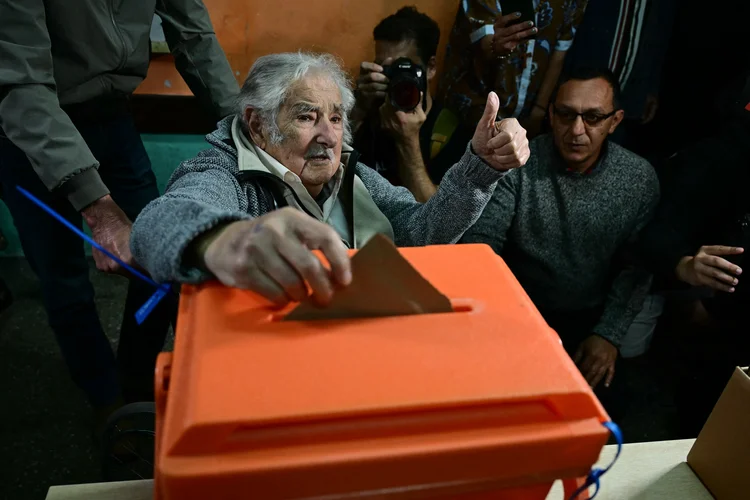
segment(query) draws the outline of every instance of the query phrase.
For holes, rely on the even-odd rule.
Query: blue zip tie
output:
[[[158,304],[171,290],[170,284],[159,284],[152,279],[126,263],[104,248],[84,232],[71,223],[42,201],[25,189],[20,186],[16,186],[17,190],[32,202],[44,211],[84,240],[113,260],[136,277],[151,285],[157,289],[144,305],[139,308],[135,315],[137,325],[141,325]]]
[[[617,443],[617,449],[616,454],[611,463],[605,469],[593,468],[587,477],[586,482],[573,493],[569,499],[570,500],[576,500],[581,493],[587,490],[590,486],[594,485],[595,489],[594,494],[589,498],[592,500],[597,496],[600,488],[600,478],[611,469],[618,459],[621,453],[624,441],[622,433],[618,425],[613,422],[609,421],[607,422],[603,422],[602,425],[609,430],[612,435],[614,436]]]

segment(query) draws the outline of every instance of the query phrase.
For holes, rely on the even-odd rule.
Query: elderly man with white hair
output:
[[[256,60],[238,96],[238,114],[219,123],[217,130],[206,137],[212,148],[183,163],[174,173],[164,195],[144,208],[134,225],[130,243],[136,260],[157,280],[193,283],[215,278],[227,285],[254,290],[279,305],[305,298],[309,287],[318,304],[327,304],[337,286],[345,286],[351,281],[351,270],[346,248],[359,248],[378,232],[387,236],[400,247],[455,243],[476,222],[492,195],[498,180],[510,169],[524,165],[530,155],[525,131],[514,118],[495,123],[500,100],[491,92],[485,113],[462,159],[447,172],[436,194],[426,204],[419,203],[406,188],[393,186],[373,169],[357,162],[358,154],[348,146],[351,137],[347,115],[355,103],[349,80],[333,56],[301,53],[270,54]],[[315,248],[321,250],[332,266],[329,272],[312,253]],[[396,113],[403,123],[412,118],[407,113]]]

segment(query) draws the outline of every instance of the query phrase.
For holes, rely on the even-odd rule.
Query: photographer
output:
[[[462,157],[472,134],[462,127],[456,116],[432,98],[429,85],[436,73],[436,54],[440,33],[436,22],[413,7],[405,7],[377,24],[373,33],[375,44],[375,62],[362,62],[356,90],[356,105],[350,117],[354,134],[354,148],[362,154],[361,161],[372,167],[394,184],[407,187],[418,201],[425,202],[433,195],[444,174]],[[393,82],[402,81],[407,90],[394,95]]]

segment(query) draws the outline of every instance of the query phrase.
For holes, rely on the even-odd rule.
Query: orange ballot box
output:
[[[344,319],[284,320],[284,314],[253,293],[210,283],[183,287],[174,353],[160,355],[156,373],[157,409],[156,496],[157,500],[273,499],[544,499],[554,480],[586,476],[608,438],[607,415],[550,329],[501,258],[485,245],[453,245],[391,250],[412,265],[377,258],[355,264],[353,289],[363,293],[361,282],[395,283],[391,295],[376,286],[358,304],[378,317],[351,317]],[[391,301],[414,284],[397,282],[414,278],[401,265],[421,280],[419,274],[447,297],[450,312],[389,316],[377,313],[377,303]],[[415,313],[424,312],[418,298],[405,300]]]

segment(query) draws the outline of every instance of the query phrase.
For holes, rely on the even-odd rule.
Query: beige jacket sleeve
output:
[[[196,97],[220,119],[234,112],[234,104],[239,88],[225,55],[215,35],[208,12],[202,0],[157,0],[156,13],[160,16],[166,40],[175,59],[176,67]]]
[[[76,209],[80,210],[109,192],[97,173],[98,163],[66,113],[61,109],[56,95],[49,35],[46,26],[44,0],[0,0],[0,90],[0,132],[27,155],[32,167],[49,190],[61,189]]]

